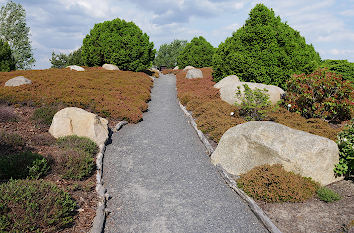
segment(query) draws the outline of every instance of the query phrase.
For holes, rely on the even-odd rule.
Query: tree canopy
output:
[[[180,54],[186,46],[187,42],[186,40],[175,40],[168,44],[162,44],[159,49],[156,56],[154,61],[154,65],[159,66],[166,66],[169,68],[174,68],[177,64],[177,59]]]
[[[15,69],[15,67],[16,63],[11,51],[10,47],[7,42],[3,41],[0,38],[0,72],[7,72]]]
[[[51,68],[63,68],[70,65],[76,65],[80,66],[84,65],[81,54],[82,54],[82,48],[80,48],[68,54],[61,53],[57,54],[56,55],[54,51],[52,54],[52,59],[51,57],[50,61],[52,65]]]

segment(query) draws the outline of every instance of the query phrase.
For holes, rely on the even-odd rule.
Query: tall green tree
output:
[[[342,75],[342,77],[343,79],[351,81],[353,84],[354,86],[354,63],[350,62],[349,62],[346,60],[331,60],[330,59],[322,61],[320,68],[327,68],[334,73]]]
[[[306,44],[305,38],[301,36],[299,32],[293,29],[286,23],[281,22],[280,16],[276,17],[274,11],[261,4],[257,4],[251,11],[245,25],[233,33],[232,37],[227,38],[226,41],[220,44],[213,58],[214,79],[218,81],[227,76],[233,74],[237,75],[242,81],[256,82],[276,85],[285,88],[287,80],[295,73],[310,73],[316,69],[321,62],[321,58],[312,45]]]
[[[10,46],[14,57],[16,61],[16,69],[30,69],[35,61],[32,50],[31,43],[29,38],[30,34],[30,28],[26,24],[26,13],[24,9],[21,4],[17,4],[12,1],[8,1],[6,4],[1,7],[0,12],[0,38],[7,42]]]
[[[184,49],[178,57],[177,59],[177,63],[179,67],[179,68],[183,68],[189,65],[189,66],[200,67],[198,68],[204,67],[208,67],[212,65],[212,58],[215,51],[215,49],[204,37],[200,36],[201,37],[195,37],[186,45]]]
[[[3,72],[7,72],[15,69],[15,65],[16,63],[11,51],[10,47],[7,42],[3,41],[0,38],[0,71]]]
[[[141,71],[150,67],[154,59],[156,51],[153,42],[149,42],[149,36],[145,33],[136,25],[132,22],[127,22],[118,18],[111,21],[104,21],[106,22],[96,24],[87,36],[83,39],[82,56],[85,65],[90,66],[100,66],[106,63],[117,65],[122,70]]]
[[[57,54],[54,53],[56,52],[52,52],[52,57],[50,60],[51,64],[52,64],[51,68],[64,68],[67,66],[72,65],[76,65],[80,66],[84,65],[82,58],[82,48],[80,48],[68,54],[61,53]]]
[[[154,65],[159,66],[166,66],[169,68],[174,68],[177,64],[177,59],[180,54],[186,46],[187,42],[186,40],[175,40],[169,44],[165,44],[161,45],[158,51],[154,61]]]

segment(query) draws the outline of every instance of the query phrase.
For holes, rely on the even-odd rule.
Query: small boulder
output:
[[[183,70],[183,71],[187,71],[191,69],[196,69],[192,66],[186,66]]]
[[[70,70],[81,71],[85,71],[85,69],[79,66],[75,65],[70,65],[72,66],[68,66],[65,68],[70,68]]]
[[[187,75],[186,73],[186,78],[188,79],[203,78],[203,74],[201,70],[199,69],[194,69],[196,68],[188,70]]]
[[[108,121],[105,119],[100,117],[95,114],[91,113],[79,108],[73,107],[69,107],[61,110],[54,115],[51,126],[50,125],[49,133],[56,138],[72,135],[87,137],[91,139],[99,145],[103,144],[108,138]]]
[[[155,78],[159,78],[160,74],[160,71],[158,69],[154,68],[150,68],[149,71],[152,72],[152,76]]]
[[[29,84],[33,83],[32,82],[32,81],[22,76],[18,76],[9,80],[5,83],[5,86],[10,86],[14,87],[15,86],[19,86]]]
[[[253,168],[265,164],[282,164],[285,170],[299,174],[305,177],[310,177],[323,185],[327,185],[339,179],[335,178],[333,169],[339,160],[339,151],[336,143],[329,139],[298,130],[293,129],[277,123],[264,121],[251,121],[231,128],[225,132],[211,158],[212,163],[216,165],[219,164],[228,172],[234,175],[239,175],[247,172]]]
[[[223,81],[224,79],[215,84],[214,87],[220,90],[220,98],[224,101],[232,105],[236,103],[240,104],[241,100],[236,96],[236,92],[238,91],[238,87],[240,87],[241,93],[242,97],[243,96],[244,90],[244,84],[247,84],[250,89],[255,90],[256,88],[261,89],[261,90],[266,89],[268,94],[270,98],[270,102],[275,105],[281,98],[281,96],[285,93],[284,90],[279,87],[272,85],[268,85],[259,83],[245,82],[240,82],[236,76],[233,77],[228,75],[227,80]]]
[[[119,69],[116,65],[110,64],[105,64],[101,67],[104,69],[109,70],[119,70]]]
[[[177,66],[172,69],[174,70],[178,70],[179,68],[179,66]]]

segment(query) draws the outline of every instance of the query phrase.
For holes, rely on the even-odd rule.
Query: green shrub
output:
[[[177,63],[180,69],[182,69],[187,66],[200,67],[198,68],[206,67],[210,67],[212,64],[212,57],[215,51],[215,49],[206,39],[201,36],[199,37],[195,37],[190,41],[192,42],[187,43],[185,47],[178,57],[177,59]]]
[[[177,59],[178,57],[185,47],[187,43],[187,41],[183,40],[175,40],[169,44],[165,44],[161,45],[154,60],[154,65],[158,66],[166,66],[169,68],[174,68],[177,64]]]
[[[244,91],[242,96],[241,88],[238,85],[238,90],[236,93],[236,97],[241,100],[241,104],[235,104],[240,108],[239,112],[240,116],[242,116],[248,121],[254,120],[257,121],[264,120],[267,116],[266,114],[267,110],[266,110],[271,104],[268,93],[267,95],[268,90],[266,89],[262,90],[257,88],[253,90],[246,84],[244,84]]]
[[[44,106],[35,110],[33,114],[32,119],[35,120],[37,125],[43,125],[50,126],[52,122],[52,120],[58,109],[54,107],[50,106]]]
[[[317,192],[316,192],[319,199],[325,202],[333,202],[341,199],[341,196],[339,194],[332,190],[326,187],[322,187],[318,189]]]
[[[33,179],[37,179],[47,174],[50,169],[47,159],[42,156],[42,155],[30,152],[23,152],[15,154],[3,155],[0,158],[0,180],[19,179],[29,178]]]
[[[82,48],[80,48],[72,52],[67,55],[63,53],[55,54],[53,51],[52,56],[52,57],[50,60],[51,64],[52,64],[51,68],[64,68],[68,66],[73,65],[83,66],[84,64],[82,58]]]
[[[73,217],[76,204],[72,199],[69,194],[52,184],[41,180],[13,180],[0,185],[0,232],[56,232],[74,222]]]
[[[4,131],[0,131],[0,147],[1,147],[0,151],[9,147],[12,148],[18,148],[23,147],[26,145],[24,139],[19,135],[15,133],[8,133]]]
[[[339,122],[351,119],[351,115],[353,111],[354,90],[349,81],[343,81],[342,78],[334,73],[326,71],[325,69],[320,69],[309,75],[303,74],[299,75],[295,75],[287,82],[288,90],[284,103],[287,105],[291,104],[289,110],[298,112],[306,118],[320,118],[328,120],[332,122]]]
[[[61,173],[63,178],[75,180],[82,180],[91,175],[95,167],[95,163],[94,158],[98,151],[98,148],[95,142],[87,138],[74,135],[72,136],[62,137],[57,140],[58,145],[66,150],[59,163]]]
[[[319,184],[313,181],[309,178],[302,177],[292,172],[288,172],[283,169],[282,165],[276,164],[274,165],[264,165],[253,168],[248,172],[240,176],[237,182],[239,188],[243,189],[243,191],[253,198],[267,202],[302,202],[307,199],[311,198],[319,187]]]
[[[148,69],[155,56],[155,52],[153,43],[149,41],[149,36],[145,33],[143,33],[139,27],[132,22],[127,22],[118,18],[111,21],[104,21],[106,22],[96,24],[87,36],[83,39],[82,54],[82,58],[86,66],[101,66],[106,63],[117,65],[121,70],[140,71]]]
[[[4,41],[0,39],[0,72],[6,72],[10,71],[15,70],[16,66],[16,62],[14,58],[10,47],[7,42],[4,42]]]
[[[340,176],[344,175],[345,176],[349,176],[353,174],[354,168],[354,120],[352,120],[352,123],[347,126],[343,131],[338,134],[338,138],[337,143],[339,150],[340,154],[339,159],[339,163],[336,165],[334,170],[336,174]]]
[[[0,105],[0,122],[16,122],[18,121],[18,117],[14,111],[15,110],[11,107],[3,105]]]
[[[342,75],[342,77],[343,79],[351,81],[354,86],[354,63],[349,62],[346,60],[323,60],[320,67],[323,68],[328,68],[328,70],[337,74]]]
[[[304,38],[300,34],[300,33],[281,21],[280,16],[276,17],[274,11],[269,9],[262,4],[257,4],[251,11],[245,25],[233,33],[232,37],[227,38],[224,42],[220,44],[213,57],[214,80],[218,81],[227,76],[233,74],[237,75],[242,81],[262,83],[275,85],[286,89],[286,81],[295,73],[310,73],[316,69],[320,62],[320,56],[314,49],[312,45],[307,45]]]

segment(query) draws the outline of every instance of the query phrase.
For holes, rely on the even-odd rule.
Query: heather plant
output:
[[[339,150],[340,154],[339,155],[339,163],[335,166],[334,170],[337,175],[342,176],[342,175],[347,176],[353,175],[354,169],[354,120],[352,120],[351,124],[347,125],[347,126],[343,131],[338,134],[338,138],[337,143]]]
[[[270,98],[268,94],[267,95],[268,90],[267,89],[263,89],[263,90],[257,88],[253,90],[246,84],[243,84],[244,90],[243,94],[242,94],[240,85],[239,87],[238,85],[238,90],[236,93],[236,97],[241,100],[241,104],[235,104],[240,108],[239,113],[242,116],[248,121],[255,120],[255,121],[259,121],[263,120],[267,117],[266,113],[269,106],[271,106],[271,103],[269,99]]]
[[[178,65],[180,69],[182,69],[187,66],[191,66],[200,68],[205,67],[210,67],[212,64],[212,57],[215,51],[215,49],[204,37],[200,36],[201,37],[195,37],[190,41],[192,42],[187,43],[185,47],[178,57],[177,60],[177,65]]]
[[[4,105],[0,105],[0,122],[16,122],[18,121],[18,117],[14,111],[15,110],[11,107]]]
[[[313,46],[306,44],[305,38],[301,36],[299,32],[293,29],[286,23],[281,22],[280,16],[276,17],[274,11],[261,4],[257,4],[251,11],[245,25],[240,28],[222,43],[218,47],[213,57],[214,80],[218,81],[227,76],[233,74],[237,75],[242,81],[262,83],[275,85],[286,89],[286,81],[295,73],[310,73],[316,69],[321,60],[319,55],[315,50]]]
[[[333,122],[339,122],[351,119],[353,112],[354,90],[350,81],[346,81],[336,74],[325,69],[317,69],[314,73],[307,75],[305,74],[295,75],[287,82],[288,90],[284,103],[290,106],[289,110],[292,111],[298,112],[306,118],[321,118]]]
[[[339,194],[332,190],[326,187],[320,187],[316,192],[318,197],[321,201],[328,202],[332,202],[337,201],[341,199],[341,196]]]
[[[2,154],[6,154],[24,149],[24,148],[26,145],[26,144],[23,138],[19,135],[15,133],[8,133],[5,131],[0,131],[0,153]]]
[[[41,125],[50,126],[52,122],[52,120],[58,109],[54,107],[50,106],[42,106],[44,107],[37,108],[34,112],[32,118],[36,123],[37,125]]]
[[[274,165],[264,165],[253,168],[249,172],[242,174],[237,181],[238,187],[242,189],[246,193],[253,198],[267,202],[302,202],[312,197],[316,192],[320,185],[309,178],[306,178],[292,172],[288,172],[283,169],[282,165],[278,164]]]
[[[91,139],[84,137],[80,137],[76,135],[70,135],[72,136],[67,136],[58,138],[57,140],[57,144],[61,147],[67,149],[75,149],[79,151],[82,151],[92,156],[93,156],[98,152],[98,148],[95,142],[94,143]]]
[[[132,22],[127,22],[118,18],[111,21],[104,21],[106,22],[96,24],[87,36],[83,39],[82,54],[82,58],[85,65],[90,66],[101,66],[106,63],[117,65],[121,70],[142,71],[150,67],[151,64],[155,57],[154,43],[149,41],[149,36],[140,29],[137,25]]]
[[[65,192],[53,184],[42,180],[10,180],[9,182],[0,184],[0,232],[57,232],[73,223],[76,205],[75,201],[71,198],[69,194]]]

